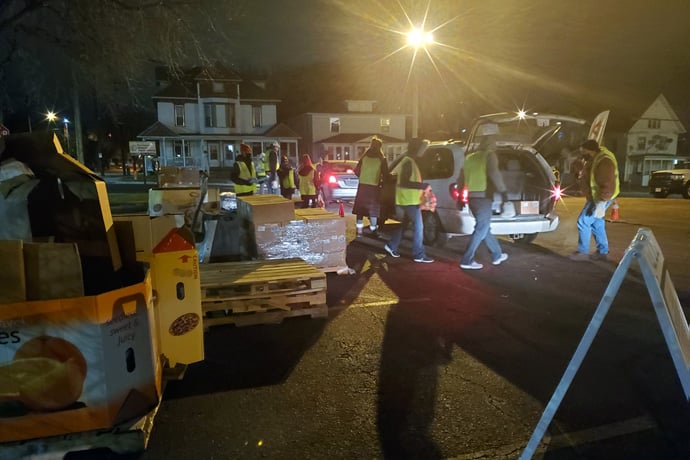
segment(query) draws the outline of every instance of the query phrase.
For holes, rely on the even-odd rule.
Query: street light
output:
[[[411,72],[418,52],[421,48],[429,55],[428,48],[429,47],[434,44],[433,32],[429,31],[425,31],[423,27],[421,28],[414,28],[406,34],[407,40],[407,44],[414,49],[414,53],[410,70]],[[419,83],[417,73],[416,71],[414,75],[413,98],[413,116],[412,137],[417,139],[419,132]]]

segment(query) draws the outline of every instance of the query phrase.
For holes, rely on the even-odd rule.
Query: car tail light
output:
[[[555,201],[559,201],[562,197],[563,194],[560,185],[555,185],[552,191],[552,197],[554,200]]]
[[[457,183],[453,183],[449,185],[449,193],[451,197],[454,201],[458,201],[460,198],[460,191],[457,185]]]
[[[336,184],[337,182],[337,178],[333,175],[332,175],[328,177],[328,183],[331,184]]]
[[[460,189],[456,183],[454,183],[449,185],[449,191],[451,198],[455,201],[461,201],[466,204],[468,203],[468,189],[465,187]]]
[[[354,174],[354,170],[350,169],[347,169],[346,172],[348,174]]]

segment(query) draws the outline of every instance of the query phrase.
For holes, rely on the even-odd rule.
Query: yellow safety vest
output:
[[[305,176],[299,173],[299,189],[300,195],[316,195],[316,188],[314,184],[314,176],[315,170],[311,169],[309,173]]]
[[[258,178],[262,178],[266,176],[265,168],[264,166],[264,162],[260,160],[253,163],[256,171],[256,174]]]
[[[405,163],[410,161],[411,165],[411,173],[409,179],[410,182],[422,182],[421,174],[414,160],[409,157],[405,157],[395,168],[397,176],[396,197],[396,205],[404,206],[411,205],[419,205],[421,201],[421,190],[401,187],[401,172]]]
[[[469,192],[482,192],[487,190],[487,174],[486,169],[487,157],[489,152],[484,150],[485,151],[476,151],[466,157],[463,166],[465,184]]]
[[[281,183],[283,188],[288,189],[295,189],[294,170],[290,169],[287,175],[283,178]]]
[[[270,150],[266,152],[264,152],[265,156],[263,161],[264,171],[267,175],[271,170],[270,157],[271,152]],[[278,161],[278,155],[276,152],[275,168],[276,172],[279,166]]]
[[[239,178],[246,180],[248,180],[252,178],[256,178],[256,174],[253,162],[251,164],[251,171],[247,166],[247,164],[241,159],[237,161],[240,171]],[[235,193],[247,193],[256,191],[256,184],[245,185],[241,184],[235,184]]]
[[[359,184],[365,184],[377,186],[379,185],[380,176],[381,172],[381,159],[377,157],[364,156],[361,161],[361,166],[359,180]]]
[[[619,174],[617,162],[614,154],[606,148],[602,146],[600,149],[600,153],[594,157],[590,171],[590,185],[592,196],[595,201],[600,201],[599,196],[599,188],[595,180],[595,171],[600,161],[605,158],[609,158],[614,164],[615,176],[615,187],[614,192],[611,198],[612,199],[616,198],[619,194],[620,190]]]

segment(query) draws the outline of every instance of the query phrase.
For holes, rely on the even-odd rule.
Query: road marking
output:
[[[339,305],[328,307],[333,310],[338,309],[356,308],[360,308],[379,307],[390,306],[402,303],[422,303],[431,301],[431,298],[425,297],[420,298],[392,299],[380,301],[365,302],[357,303],[359,302],[354,302],[349,305]]]
[[[629,435],[658,428],[658,426],[650,416],[643,416],[579,431],[551,436],[546,436],[535,453],[533,459],[541,459],[551,449],[570,447],[596,442],[621,436]],[[477,459],[488,460],[505,460],[518,458],[526,446],[526,443],[513,443],[491,449],[450,457],[445,460],[473,460]]]

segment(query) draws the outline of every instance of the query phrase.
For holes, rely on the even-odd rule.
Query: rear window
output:
[[[353,172],[357,164],[354,160],[350,162],[344,162],[332,163],[330,162],[326,163],[327,167],[330,171],[338,173],[342,173]]]
[[[424,180],[441,179],[445,179],[451,177],[454,173],[455,168],[453,154],[450,149],[443,147],[433,147],[426,150],[421,158],[418,162],[422,176]]]

